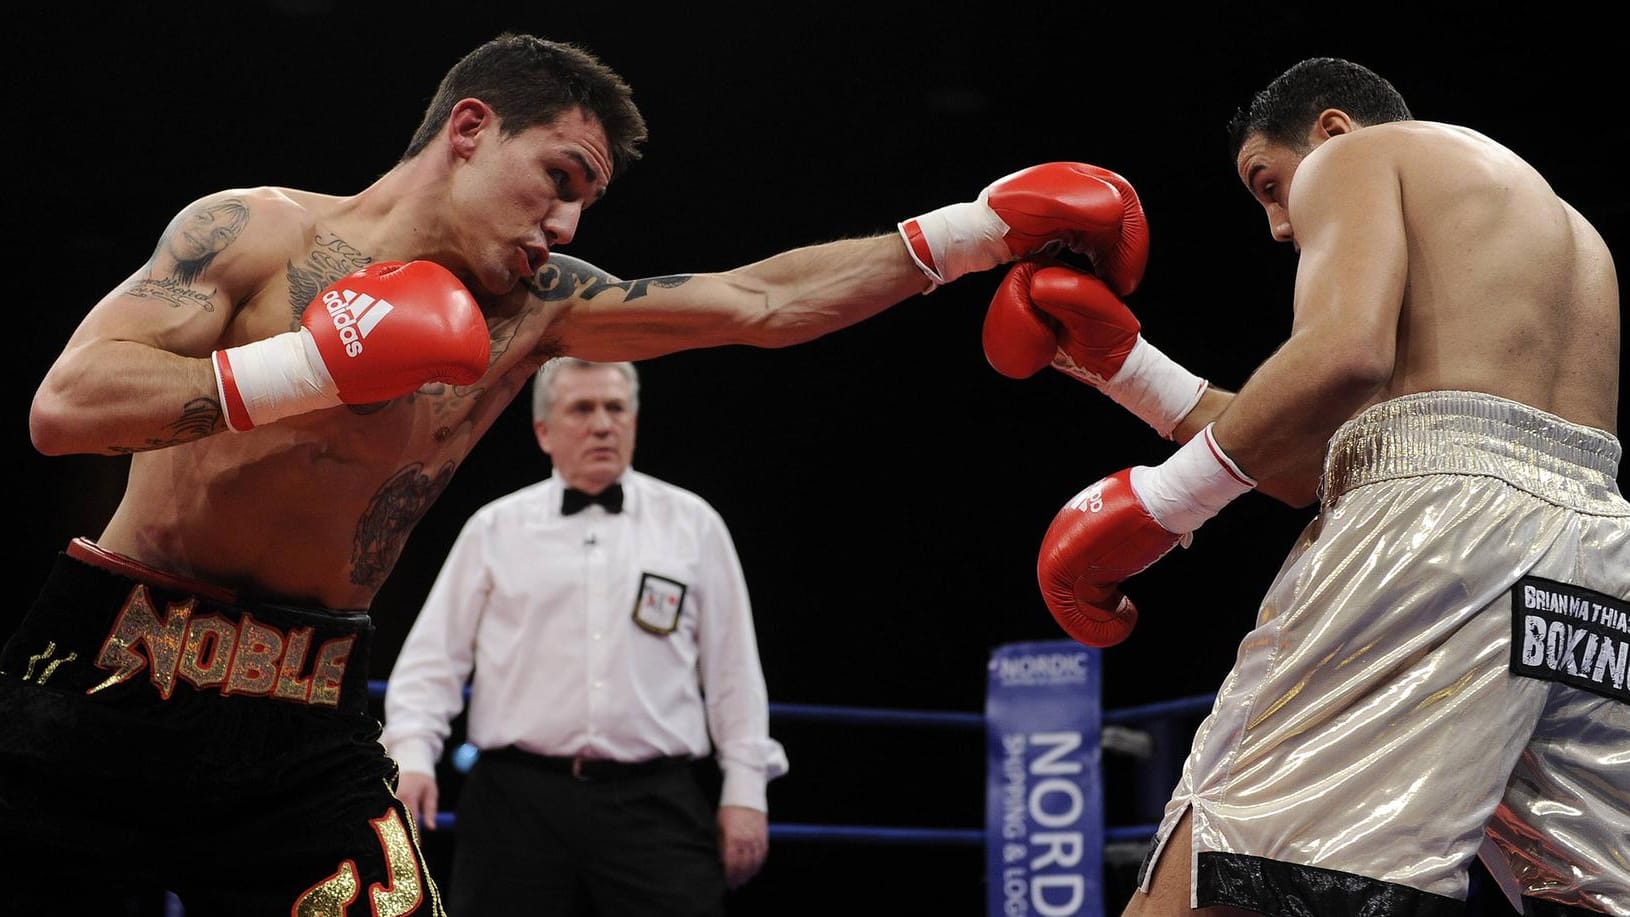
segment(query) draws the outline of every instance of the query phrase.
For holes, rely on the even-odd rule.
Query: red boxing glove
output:
[[[982,326],[982,344],[988,362],[997,372],[1014,379],[1028,378],[1052,363],[1058,347],[1058,325],[1034,305],[1029,292],[1033,277],[1044,264],[1026,259],[1010,268],[993,296]]]
[[[487,370],[490,354],[490,337],[482,314],[472,295],[452,273],[432,261],[374,263],[335,283],[318,296],[302,315],[302,327],[309,332],[344,404],[366,404],[389,400],[412,392],[430,381],[470,386]]]
[[[991,300],[984,329],[985,352],[994,369],[1012,378],[1027,378],[1049,362],[1057,369],[1094,387],[1145,421],[1168,440],[1176,426],[1197,404],[1209,383],[1168,358],[1141,336],[1141,322],[1098,277],[1064,266],[1023,262],[1011,268]],[[1055,346],[1045,362],[1041,359],[1043,333],[1053,335]]]
[[[982,335],[987,358],[995,370],[1012,378],[1026,378],[1048,365],[1057,363],[1056,354],[1063,353],[1078,366],[1097,376],[1100,384],[1118,373],[1139,339],[1141,324],[1119,298],[1097,277],[1067,267],[1028,261],[1012,266],[991,300]]]
[[[466,287],[444,267],[428,261],[374,263],[339,280],[320,293],[304,311],[300,329],[212,354],[219,392],[229,428],[239,432],[295,414],[342,404],[364,404],[386,401],[412,392],[428,382],[472,385],[486,372],[490,356],[490,339],[482,313]]]
[[[1135,604],[1121,591],[1121,583],[1152,565],[1179,544],[1187,546],[1192,532],[1233,499],[1256,486],[1221,450],[1208,426],[1160,466],[1127,468],[1099,481],[1077,494],[1056,516],[1043,539],[1037,567],[1038,582],[1049,611],[1068,634],[1080,643],[1096,647],[1113,646],[1129,636],[1138,616]]]
[[[1102,648],[1118,644],[1129,636],[1138,619],[1136,605],[1119,589],[1122,582],[1153,564],[1176,546],[1183,537],[1160,527],[1141,502],[1131,485],[1131,468],[1100,480],[1078,494],[1060,510],[1044,536],[1037,569],[1038,582],[1049,611],[1069,636],[1085,645]]]
[[[898,224],[912,259],[936,287],[960,276],[1061,247],[1086,255],[1111,288],[1126,296],[1141,282],[1148,256],[1148,228],[1140,202],[1130,183],[1114,172],[1084,163],[1058,162],[1037,165],[1011,174],[987,186],[975,201],[949,205]]]

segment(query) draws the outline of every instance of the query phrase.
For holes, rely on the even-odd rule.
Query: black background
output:
[[[585,44],[628,79],[652,129],[645,155],[589,214],[567,251],[624,278],[727,269],[802,244],[892,230],[897,220],[974,195],[990,180],[1035,162],[1080,159],[1119,171],[1136,186],[1151,224],[1152,254],[1144,284],[1130,299],[1152,343],[1217,383],[1235,389],[1288,332],[1294,260],[1233,176],[1221,126],[1250,93],[1297,59],[1327,53],[1364,62],[1395,82],[1420,118],[1458,122],[1492,135],[1535,163],[1621,254],[1630,246],[1622,32],[1562,3],[1507,16],[1486,5],[1306,13],[1288,7],[1132,5],[1132,11],[1082,4],[750,6],[724,9],[616,4],[380,4],[288,0],[102,11],[64,5],[6,33],[12,325],[23,329],[7,418],[21,602],[38,586],[53,554],[73,535],[95,535],[119,498],[125,459],[39,456],[26,438],[27,399],[86,309],[145,260],[171,215],[200,194],[268,183],[343,195],[357,192],[395,162],[444,69],[505,27]],[[1098,394],[1052,371],[1020,382],[993,373],[979,349],[980,322],[999,273],[973,276],[821,340],[779,351],[727,346],[645,361],[637,467],[707,497],[730,523],[747,573],[772,702],[980,711],[989,652],[1001,642],[1062,639],[1036,592],[1034,554],[1053,512],[1084,485],[1128,465],[1161,461],[1172,447]],[[1137,633],[1104,655],[1104,705],[1115,708],[1214,691],[1282,556],[1311,513],[1248,494],[1129,587],[1144,613]],[[982,823],[983,761],[978,734],[773,723],[794,765],[770,790],[774,821],[976,828]],[[790,840],[777,845],[762,876],[735,900],[742,912],[982,913],[981,858],[974,848],[875,847],[861,852]],[[522,397],[507,412],[417,529],[373,610],[379,630],[372,673],[382,680],[461,522],[482,503],[547,474]],[[1110,785],[1110,818],[1139,820],[1124,785]],[[902,893],[903,911],[880,904]]]

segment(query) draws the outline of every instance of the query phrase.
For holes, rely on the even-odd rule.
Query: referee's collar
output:
[[[625,515],[635,513],[638,507],[640,487],[636,483],[640,475],[629,465],[620,476],[607,485],[608,489],[615,486],[620,486],[623,496],[621,513]],[[565,491],[569,486],[557,470],[552,470],[550,475],[549,500],[552,513],[562,516],[561,505]]]

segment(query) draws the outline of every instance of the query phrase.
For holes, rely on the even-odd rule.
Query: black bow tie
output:
[[[592,495],[575,488],[567,487],[564,491],[562,510],[563,515],[572,515],[582,510],[592,503],[599,503],[608,513],[620,513],[623,507],[624,494],[620,484],[614,483],[598,494]]]

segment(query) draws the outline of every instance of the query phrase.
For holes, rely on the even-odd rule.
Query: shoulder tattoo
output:
[[[205,290],[195,286],[215,257],[238,239],[249,221],[250,209],[242,199],[227,198],[215,202],[193,206],[179,213],[166,229],[150,259],[147,274],[131,285],[130,295],[160,300],[174,307],[192,305],[212,312],[215,287]]]

